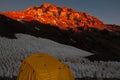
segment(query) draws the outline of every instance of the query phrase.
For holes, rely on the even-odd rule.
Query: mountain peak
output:
[[[50,4],[44,3],[46,4],[41,4],[43,5],[39,6],[30,7],[23,11],[13,12],[0,12],[3,14],[14,19],[19,20],[28,20],[28,21],[32,20],[36,20],[42,23],[47,24],[48,24],[59,27],[61,29],[65,29],[63,30],[70,29],[71,29],[75,31],[87,30],[91,28],[96,28],[100,30],[106,29],[105,28],[104,23],[97,18],[94,17],[87,13],[83,12],[76,12],[74,9],[70,8],[62,7]]]

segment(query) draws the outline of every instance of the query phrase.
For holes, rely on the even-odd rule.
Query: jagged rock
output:
[[[75,31],[82,31],[77,28],[79,27],[84,28],[84,30],[89,30],[91,28],[95,28],[100,30],[107,29],[103,22],[99,20],[100,19],[94,17],[87,13],[81,12],[77,12],[74,10],[70,8],[55,6],[57,5],[47,4],[43,4],[40,6],[30,7],[27,9],[23,11],[11,12],[1,12],[1,14],[3,14],[11,18],[18,20],[36,20],[40,22],[45,24],[49,24],[55,26],[59,27],[58,28],[66,30],[67,29],[71,29]]]

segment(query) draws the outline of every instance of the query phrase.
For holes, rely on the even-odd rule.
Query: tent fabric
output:
[[[56,58],[47,54],[34,54],[30,56],[24,60],[20,69],[19,76],[18,74],[17,80],[74,80],[74,78],[68,66],[65,64],[61,62]]]

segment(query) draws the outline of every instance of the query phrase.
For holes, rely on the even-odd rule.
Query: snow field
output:
[[[17,76],[19,71],[20,65],[21,67],[22,60],[23,60],[27,57],[34,53],[38,53],[36,52],[43,53],[47,53],[52,55],[58,58],[65,63],[70,67],[75,77],[81,77],[79,78],[86,77],[91,77],[108,78],[120,78],[120,62],[107,62],[99,61],[101,62],[94,61],[96,62],[91,62],[83,57],[91,55],[93,55],[93,54],[76,48],[71,46],[67,46],[62,44],[57,43],[53,41],[41,38],[37,38],[29,35],[21,34],[16,34],[17,39],[9,39],[2,37],[0,37],[0,76],[5,77],[10,77]]]

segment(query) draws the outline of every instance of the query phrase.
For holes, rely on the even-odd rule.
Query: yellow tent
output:
[[[63,63],[59,61],[59,60],[54,57],[47,54],[34,54],[24,60],[20,69],[19,76],[18,74],[17,80],[74,80],[74,78],[71,72],[70,71],[69,67]]]

